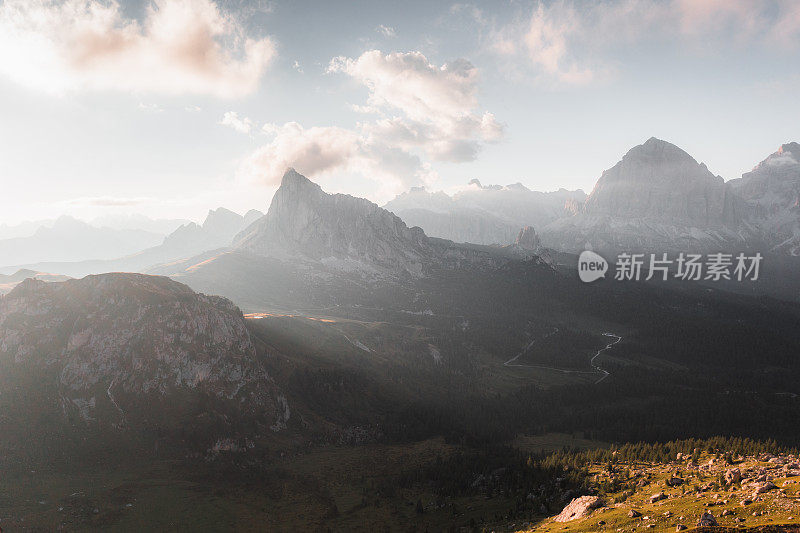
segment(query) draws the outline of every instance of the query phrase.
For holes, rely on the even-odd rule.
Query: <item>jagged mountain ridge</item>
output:
[[[192,257],[203,252],[229,246],[235,235],[264,215],[260,211],[250,210],[243,216],[224,208],[209,211],[202,226],[192,222],[182,225],[165,238],[160,244],[144,249],[139,248],[135,253],[121,257],[100,261],[44,262],[27,265],[28,269],[40,271],[55,272],[74,277],[117,271],[140,272],[156,265]],[[13,272],[17,268],[7,268],[2,270]]]
[[[340,265],[345,270],[362,266],[404,270],[413,274],[421,274],[423,267],[422,260],[433,253],[431,245],[421,228],[408,228],[401,219],[366,199],[340,194],[328,195],[319,186],[290,168],[284,176],[280,187],[274,196],[267,214],[234,239],[234,249],[286,260],[291,259],[308,260]]]
[[[587,197],[583,191],[568,191],[563,189],[546,193],[530,190],[519,183],[505,186],[490,185],[485,187],[476,179],[472,179],[467,188],[450,196],[443,192],[430,192],[421,187],[416,187],[398,196],[383,206],[402,218],[407,224],[419,226],[429,235],[459,242],[468,242],[478,244],[512,244],[520,229],[525,226],[540,227],[551,221],[569,214],[568,206],[582,201]]]
[[[380,274],[391,273],[420,277],[432,268],[448,268],[456,265],[487,266],[500,264],[510,258],[533,259],[532,251],[514,247],[486,247],[457,244],[451,241],[428,237],[420,227],[407,227],[401,218],[365,199],[341,194],[326,194],[321,187],[290,168],[285,174],[280,187],[273,197],[268,213],[235,239],[234,250],[286,261],[298,261],[341,271]]]

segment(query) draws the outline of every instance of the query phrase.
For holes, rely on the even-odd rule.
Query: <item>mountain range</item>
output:
[[[505,186],[492,185],[484,186],[474,178],[465,189],[451,196],[443,192],[430,192],[421,187],[413,188],[387,203],[384,208],[400,216],[407,224],[421,227],[428,235],[458,242],[468,242],[478,244],[512,244],[520,229],[525,226],[540,228],[553,221],[568,215],[573,206],[581,204],[587,196],[583,191],[568,191],[564,189],[546,193],[531,190],[518,183]]]
[[[643,502],[645,493],[628,490],[627,478],[639,489],[646,474],[623,474],[610,450],[599,467],[621,474],[612,480],[599,479],[564,452],[544,458],[538,439],[559,450],[574,443],[606,448],[610,442],[648,442],[626,452],[629,460],[669,462],[676,452],[720,451],[721,441],[695,439],[730,434],[797,443],[800,305],[683,284],[582,283],[573,271],[555,263],[536,229],[528,224],[506,245],[464,244],[430,236],[374,203],[347,195],[331,194],[290,168],[265,214],[250,221],[224,210],[213,211],[202,226],[185,226],[139,262],[179,253],[183,258],[143,268],[148,274],[116,272],[54,282],[30,279],[27,271],[12,276],[16,286],[0,299],[0,488],[5,492],[3,526],[75,529],[170,529],[177,519],[192,529],[348,530],[481,528],[497,530],[555,515],[576,496],[595,489],[621,503]],[[651,144],[604,178],[603,189],[661,190],[673,207],[657,211],[654,203],[619,207],[600,192],[570,217],[583,217],[585,209],[620,219],[645,217],[713,228],[745,224],[752,203],[728,197],[716,178],[671,148]],[[628,168],[672,168],[670,187],[627,182]],[[736,437],[723,443],[750,452],[778,448],[776,441],[757,443]],[[650,442],[689,437],[696,440],[655,448]],[[680,495],[664,487],[691,502],[714,486]],[[768,518],[794,516],[794,506]],[[620,509],[602,518],[622,519]],[[673,525],[665,512],[657,523]],[[704,485],[717,477],[706,472]]]
[[[104,227],[96,227],[82,221],[63,215],[50,226],[39,227],[32,236],[0,240],[0,265],[25,265],[46,261],[69,262],[90,259],[107,259],[134,253],[157,244],[163,239],[161,235],[143,230],[115,229]]]
[[[460,241],[510,243],[522,225],[532,225],[540,235],[543,245],[561,252],[576,253],[588,249],[612,254],[622,252],[701,252],[754,250],[792,257],[800,254],[800,209],[797,196],[800,185],[800,144],[787,143],[739,179],[726,182],[680,148],[666,141],[651,138],[644,143],[629,150],[615,166],[603,172],[590,195],[562,190],[552,193],[535,193],[519,185],[484,187],[474,184],[466,191],[451,197],[442,192],[432,193],[418,188],[400,195],[385,206],[410,223],[416,223],[431,235],[457,234]]]
[[[18,271],[20,265],[30,270],[54,272],[74,277],[113,271],[137,272],[152,266],[189,257],[202,252],[228,246],[235,235],[262,216],[261,212],[252,209],[243,216],[224,208],[209,211],[202,225],[191,222],[182,225],[163,238],[155,234],[150,235],[149,245],[135,244],[125,241],[125,235],[133,230],[98,229],[73,219],[64,231],[65,237],[59,246],[69,247],[75,240],[79,242],[72,251],[72,260],[49,259],[32,262],[10,261],[6,256],[0,255],[0,266],[0,272],[8,274]],[[119,240],[124,242],[115,244],[118,248],[124,246],[124,251],[105,251],[102,258],[95,260],[86,260],[94,254],[85,250],[94,244],[89,236],[101,231],[112,242]],[[43,247],[41,239],[29,238],[14,240],[15,244],[21,242],[27,247],[37,250],[38,256],[54,257],[48,247]],[[82,229],[89,234],[68,232],[74,228]],[[51,235],[50,230],[40,229],[37,233]],[[0,241],[0,247],[7,241]]]

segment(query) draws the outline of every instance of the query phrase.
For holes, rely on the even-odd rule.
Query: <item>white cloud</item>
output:
[[[314,127],[306,129],[296,122],[291,122],[281,125],[265,124],[262,130],[273,137],[271,141],[257,149],[242,162],[237,176],[245,182],[254,182],[277,186],[286,168],[293,167],[302,174],[319,179],[335,173],[345,173],[358,174],[379,182],[387,195],[398,193],[413,184],[431,182],[436,175],[416,156],[402,149],[383,143],[374,143],[360,132],[338,127]]]
[[[359,123],[352,129],[333,127],[319,127],[305,128],[293,122],[282,125],[266,124],[261,130],[274,138],[244,160],[239,170],[239,178],[276,185],[287,167],[293,167],[303,174],[318,179],[335,174],[357,174],[379,183],[379,194],[388,198],[414,185],[430,185],[439,177],[426,159],[457,162],[474,160],[484,143],[497,141],[503,136],[503,127],[491,113],[477,111],[477,69],[464,59],[440,66],[433,65],[419,52],[383,54],[378,50],[366,52],[356,59],[338,57],[329,62],[328,73],[345,73],[370,90],[366,105],[351,104],[349,108],[358,113],[377,115],[374,119]]]
[[[356,59],[337,57],[330,62],[328,72],[344,72],[369,89],[368,107],[359,107],[357,111],[398,112],[404,116],[380,120],[363,128],[374,139],[384,138],[407,149],[416,148],[423,150],[434,159],[452,161],[465,161],[474,159],[482,142],[496,141],[502,136],[503,128],[491,113],[477,114],[477,91],[478,71],[471,63],[462,59],[439,66],[430,63],[421,52],[383,54],[376,49],[364,53]]]
[[[745,0],[619,0],[605,2],[587,3],[574,0],[557,0],[553,2],[537,2],[526,18],[505,25],[491,34],[489,46],[493,51],[512,60],[512,68],[519,72],[529,71],[537,81],[552,85],[582,85],[607,78],[615,69],[614,63],[606,58],[610,52],[634,45],[660,43],[707,50],[726,50],[733,46],[774,45],[797,47],[800,42],[800,4],[794,0],[771,0],[760,2]]]
[[[396,30],[392,27],[381,24],[375,30],[380,33],[385,37],[390,38],[396,37]]]
[[[219,124],[229,127],[241,133],[250,134],[255,126],[251,119],[244,117],[240,118],[237,112],[229,111],[224,113],[223,117],[220,121]]]
[[[190,93],[233,97],[252,93],[276,52],[271,38],[249,38],[234,17],[224,13],[210,0],[154,0],[146,9],[141,21],[126,17],[118,2],[98,0],[6,0],[0,6],[0,74],[28,87],[51,92],[85,89],[179,94]]]

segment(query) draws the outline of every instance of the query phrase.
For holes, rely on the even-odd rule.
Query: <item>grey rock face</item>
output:
[[[704,164],[699,163],[688,154],[676,146],[667,142],[652,138],[642,145],[633,148],[613,167],[603,173],[585,204],[585,212],[590,215],[608,215],[621,218],[637,218],[677,225],[702,228],[737,224],[733,197],[721,177],[713,175]]]
[[[748,220],[764,241],[768,242],[772,250],[800,257],[800,144],[794,142],[783,145],[741,178],[730,182],[732,188],[746,203]]]
[[[495,248],[483,246],[460,245],[447,240],[428,238],[420,227],[408,227],[399,217],[367,200],[341,194],[327,194],[317,185],[290,168],[286,173],[266,215],[237,237],[234,246],[237,250],[307,265],[313,268],[324,267],[329,270],[360,273],[382,278],[385,274],[420,277],[430,268],[460,268],[465,266],[487,268],[500,265],[511,259],[530,259],[531,253],[522,254],[514,247]]]
[[[116,273],[56,283],[27,279],[0,300],[0,361],[34,370],[57,371],[57,382],[52,384],[61,399],[65,413],[77,405],[86,406],[94,398],[110,398],[119,414],[118,424],[128,414],[146,410],[149,398],[164,398],[196,392],[236,404],[237,409],[270,419],[276,416],[276,387],[258,361],[241,311],[227,299],[195,293],[184,285],[163,277]]]
[[[621,251],[705,251],[739,246],[747,240],[739,229],[742,221],[743,204],[720,176],[715,176],[701,163],[679,148],[665,141],[652,138],[643,144],[633,148],[613,167],[602,174],[594,189],[580,209],[573,207],[575,215],[557,220],[541,229],[542,240],[545,245],[567,251],[577,252],[586,249]]]
[[[284,176],[280,187],[274,196],[267,215],[235,238],[235,248],[261,255],[285,259],[295,259],[322,262],[343,270],[356,270],[376,267],[418,275],[422,273],[422,259],[433,252],[428,239],[420,228],[410,228],[398,217],[365,199],[339,194],[328,195],[319,186],[290,168]]]

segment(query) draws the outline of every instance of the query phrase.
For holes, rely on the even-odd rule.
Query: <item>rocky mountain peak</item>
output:
[[[367,200],[341,194],[326,194],[321,187],[293,169],[289,169],[284,175],[280,186],[273,198],[267,214],[235,239],[235,248],[271,257],[322,262],[332,268],[348,271],[381,270],[403,271],[418,275],[422,269],[422,258],[430,253],[429,241],[421,229],[408,227],[399,217]]]
[[[592,215],[608,215],[616,217],[646,219],[701,228],[735,223],[734,201],[722,178],[713,174],[682,149],[668,142],[652,137],[644,143],[629,150],[615,166],[603,173],[585,204],[585,212]]]
[[[800,145],[796,142],[791,142],[782,145],[778,150],[777,154],[786,155],[790,155],[796,162],[800,162]]]

